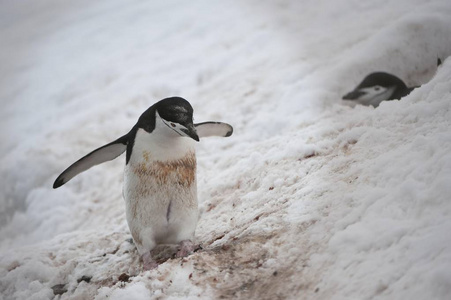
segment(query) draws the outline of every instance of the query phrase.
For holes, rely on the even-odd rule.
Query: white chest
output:
[[[139,197],[148,197],[150,193],[157,194],[166,194],[181,192],[181,189],[188,190],[196,186],[196,158],[195,154],[194,141],[188,138],[179,137],[171,138],[156,134],[149,134],[140,128],[136,135],[135,142],[130,159],[125,169],[125,180],[126,188],[125,192],[130,196]]]
[[[182,137],[168,138],[150,135],[144,131],[138,130],[130,159],[125,168],[124,189],[124,195],[127,219],[132,234],[137,245],[148,244],[152,241],[161,242],[176,242],[192,237],[197,221],[197,207],[196,160],[194,142],[187,138]]]

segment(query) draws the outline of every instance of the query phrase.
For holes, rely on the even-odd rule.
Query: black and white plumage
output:
[[[124,136],[91,152],[67,168],[55,181],[53,187],[57,188],[66,183],[75,176],[95,165],[114,159],[126,151],[126,163],[124,175],[124,187],[123,191],[126,207],[127,221],[136,246],[143,260],[145,270],[158,266],[149,253],[157,244],[169,244],[180,243],[180,249],[176,256],[186,256],[193,248],[193,239],[198,217],[196,167],[195,142],[204,137],[213,136],[229,137],[234,130],[229,124],[218,122],[208,122],[193,124],[193,110],[188,101],[179,97],[165,98],[153,105],[142,114],[133,128]]]
[[[382,101],[400,99],[410,93],[415,87],[410,88],[400,79],[394,75],[384,72],[376,72],[370,74],[364,78],[364,80],[352,91],[343,96],[343,100],[351,100],[364,105],[377,107]]]

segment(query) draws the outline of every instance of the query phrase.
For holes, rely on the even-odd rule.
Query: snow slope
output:
[[[451,60],[446,58],[451,52],[451,4],[447,1],[324,1],[195,1],[95,1],[28,1],[0,3],[0,62],[1,136],[0,157],[0,299],[52,299],[59,288],[57,299],[184,299],[188,298],[297,299],[447,299],[451,291],[451,199],[451,126]],[[58,174],[79,157],[127,132],[144,110],[159,99],[174,95],[185,97],[194,107],[196,122],[211,120],[226,121],[234,126],[234,135],[227,139],[204,139],[198,146],[198,188],[201,213],[196,238],[202,249],[184,259],[171,259],[171,250],[161,247],[155,251],[164,262],[155,270],[143,272],[126,224],[121,188],[124,157],[87,171],[56,191],[50,187]],[[372,71],[392,72],[410,85],[423,85],[400,101],[384,102],[377,108],[350,105],[339,99]],[[435,65],[437,56],[445,61],[438,71]]]

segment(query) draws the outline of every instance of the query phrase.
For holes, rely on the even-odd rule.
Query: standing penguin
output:
[[[208,122],[193,124],[193,109],[188,101],[179,97],[165,98],[153,105],[142,114],[133,128],[124,136],[91,152],[70,166],[55,180],[53,188],[58,188],[80,173],[95,165],[114,159],[126,151],[126,164],[125,168],[123,194],[125,200],[127,221],[137,249],[143,261],[143,265],[146,270],[157,267],[157,263],[152,258],[150,252],[157,244],[180,244],[180,248],[177,253],[176,257],[184,257],[194,250],[193,239],[198,217],[195,144],[200,138],[210,136],[229,137],[234,130],[229,124],[218,122]]]
[[[377,107],[382,101],[389,100],[399,99],[409,94],[415,87],[410,88],[399,78],[391,74],[384,72],[376,72],[368,75],[364,79],[354,90],[344,95],[342,99],[355,101],[363,105],[370,105]]]

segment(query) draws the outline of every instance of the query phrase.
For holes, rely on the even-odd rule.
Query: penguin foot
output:
[[[185,240],[180,242],[180,248],[176,255],[177,258],[185,257],[193,252],[195,247],[194,246],[193,242],[190,240]]]
[[[152,259],[150,252],[148,252],[141,256],[143,263],[143,267],[144,271],[146,271],[154,269],[158,267],[158,263]]]

